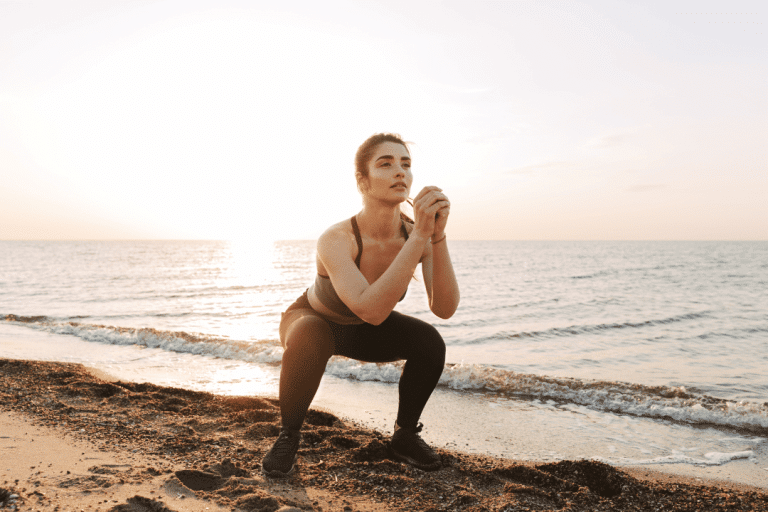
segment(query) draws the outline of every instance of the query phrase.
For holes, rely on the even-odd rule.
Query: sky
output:
[[[414,195],[425,185],[441,186],[453,203],[446,232],[451,239],[512,240],[768,240],[768,9],[760,1],[571,1],[545,0],[260,2],[231,0],[121,1],[0,0],[0,240],[189,239],[277,240],[316,239],[329,225],[354,215],[362,206],[354,179],[353,156],[361,142],[376,132],[396,132],[412,143]]]

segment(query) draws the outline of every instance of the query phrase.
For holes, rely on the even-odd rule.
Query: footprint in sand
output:
[[[180,470],[175,472],[176,477],[187,487],[195,491],[210,491],[219,489],[223,484],[227,480],[216,474],[198,470]]]
[[[166,484],[169,488],[182,486],[193,491],[199,491],[208,492],[221,490],[230,483],[230,479],[249,476],[247,471],[232,463],[230,459],[225,459],[222,463],[213,465],[209,468],[212,472],[197,470],[180,470],[175,472],[175,477]],[[223,492],[233,500],[235,506],[244,510],[272,510],[278,512],[292,512],[300,510],[287,505],[281,507],[282,503],[278,498],[267,491],[259,488],[258,484],[254,481],[239,480],[237,487],[231,494]],[[119,512],[133,512],[130,508]]]
[[[127,500],[127,503],[118,505],[111,508],[108,512],[177,512],[168,508],[161,502],[148,498],[137,495]]]

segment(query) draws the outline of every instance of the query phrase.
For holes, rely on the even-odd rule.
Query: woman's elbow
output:
[[[365,322],[372,325],[377,326],[384,322],[389,316],[389,312],[385,315],[379,314],[364,314],[362,315],[358,314],[358,317],[362,319]]]
[[[455,312],[455,309],[449,311],[433,310],[433,313],[440,318],[444,320],[446,320],[452,317]]]
[[[374,325],[379,325],[385,321],[389,316],[392,310],[382,310],[377,308],[372,310],[364,309],[360,309],[356,311],[353,311],[357,316],[365,322]]]
[[[435,304],[430,308],[435,315],[442,319],[446,320],[452,317],[456,311],[458,307],[459,302],[458,298],[450,304],[440,304],[442,305]]]
[[[374,317],[376,318],[372,318],[364,319],[365,322],[375,326],[377,326],[384,322],[384,321],[388,317]]]

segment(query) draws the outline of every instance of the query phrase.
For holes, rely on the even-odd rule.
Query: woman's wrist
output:
[[[445,240],[447,236],[448,235],[444,232],[441,234],[434,234],[431,238],[431,244],[434,245],[439,243]]]
[[[429,239],[430,241],[430,236],[428,235],[422,234],[418,232],[418,231],[414,229],[410,235],[409,238],[410,239],[412,238],[423,243],[426,243]]]

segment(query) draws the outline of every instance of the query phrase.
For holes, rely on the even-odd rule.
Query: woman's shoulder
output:
[[[318,251],[324,252],[328,249],[337,249],[346,245],[356,244],[355,235],[349,218],[332,225],[323,232],[318,239]]]
[[[321,234],[320,238],[331,238],[346,237],[351,236],[354,240],[354,235],[350,219],[345,219],[330,226]]]

